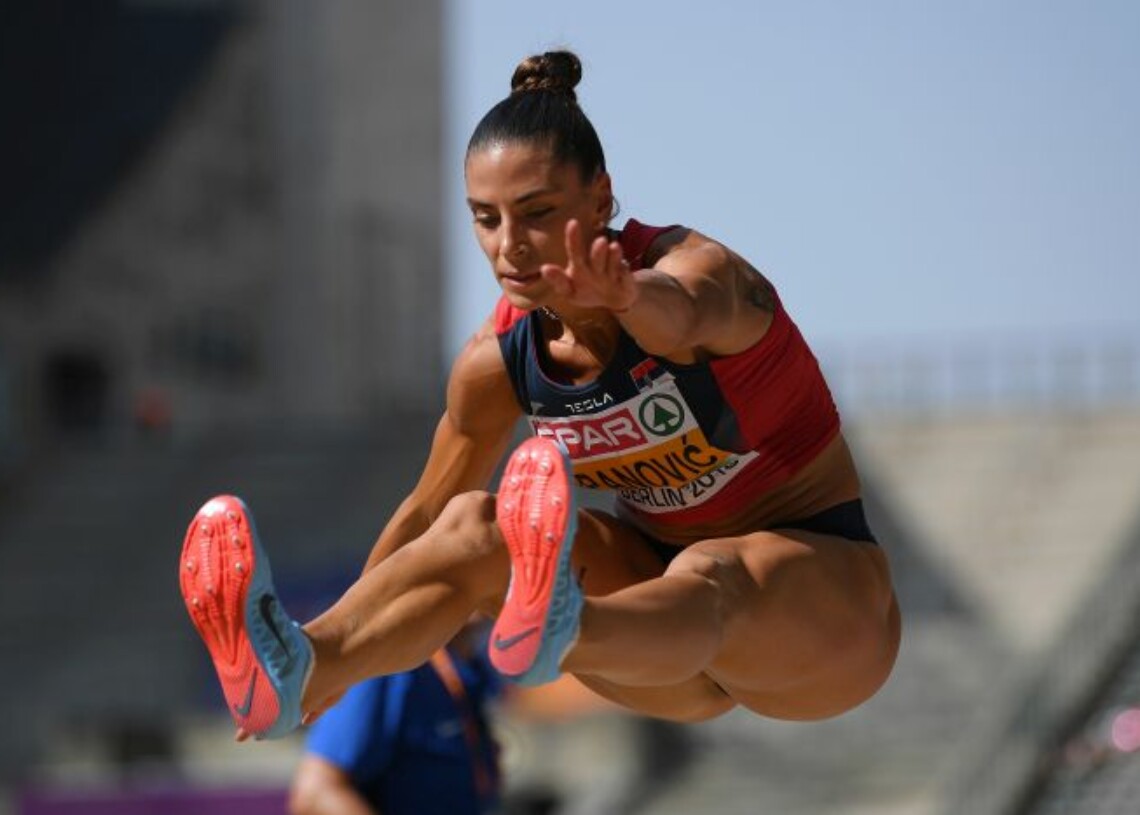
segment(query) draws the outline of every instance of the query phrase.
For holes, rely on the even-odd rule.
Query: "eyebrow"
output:
[[[519,197],[512,202],[514,204],[524,204],[530,200],[543,195],[557,192],[557,189],[553,187],[543,187],[529,192]],[[466,200],[469,207],[476,208],[476,207],[491,208],[491,204],[468,197]]]

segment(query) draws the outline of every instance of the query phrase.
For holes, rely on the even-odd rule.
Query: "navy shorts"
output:
[[[857,542],[878,543],[867,521],[862,501],[858,498],[831,507],[807,518],[774,524],[769,528],[799,530],[841,537]],[[644,536],[650,546],[661,558],[667,565],[684,548]]]

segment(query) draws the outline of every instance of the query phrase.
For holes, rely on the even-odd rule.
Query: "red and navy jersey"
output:
[[[815,358],[777,297],[771,327],[755,345],[740,353],[686,365],[644,353],[629,334],[622,331],[610,362],[594,381],[578,385],[558,381],[544,370],[545,351],[542,345],[538,313],[519,310],[501,297],[494,314],[498,339],[516,395],[534,433],[559,439],[569,451],[578,485],[616,491],[621,512],[635,522],[639,516],[652,516],[655,525],[702,523],[741,511],[758,495],[783,483],[821,452],[839,431],[839,415]],[[676,227],[649,227],[630,219],[618,237],[629,268],[641,268],[645,251],[657,236]]]

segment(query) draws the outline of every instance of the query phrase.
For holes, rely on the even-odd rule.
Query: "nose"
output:
[[[501,226],[501,240],[500,251],[503,257],[518,257],[525,253],[526,247],[523,231],[516,222],[504,220]]]

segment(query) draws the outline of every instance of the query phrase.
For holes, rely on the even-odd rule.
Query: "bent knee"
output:
[[[704,542],[688,547],[677,555],[667,568],[665,574],[672,577],[686,577],[703,581],[715,599],[714,607],[720,623],[727,623],[730,619],[746,611],[759,585],[733,547],[716,546],[714,542]]]
[[[694,575],[716,582],[723,582],[730,579],[735,574],[745,578],[744,566],[737,554],[729,548],[717,546],[714,541],[705,541],[685,548],[675,556],[666,568],[666,574],[674,576],[683,575]]]
[[[479,559],[501,551],[501,539],[495,519],[495,497],[491,493],[476,490],[462,493],[451,498],[432,526],[442,544],[457,549],[465,559]]]

